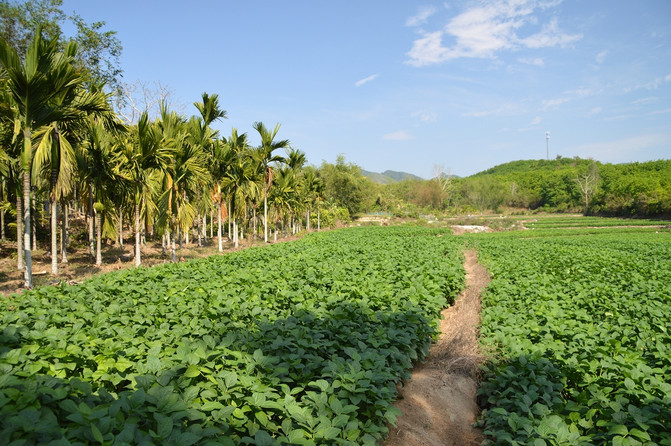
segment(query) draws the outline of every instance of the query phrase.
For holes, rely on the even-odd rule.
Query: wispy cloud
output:
[[[530,123],[529,125],[534,126],[540,124],[542,122],[542,118],[540,116],[536,116]]]
[[[667,74],[666,76],[661,76],[654,79],[648,82],[630,87],[627,87],[623,89],[625,93],[636,91],[641,89],[654,90],[658,88],[663,84],[671,81],[671,74]]]
[[[592,116],[601,113],[603,110],[603,108],[599,106],[598,107],[594,107],[588,114],[588,116]]]
[[[520,58],[519,57],[518,62],[525,64],[541,67],[545,64],[544,60],[541,58]]]
[[[413,136],[409,133],[403,130],[399,130],[394,132],[383,135],[382,139],[386,140],[401,141],[405,141],[414,139],[414,136]]]
[[[409,17],[406,21],[406,26],[417,26],[425,23],[428,18],[436,13],[437,9],[432,6],[424,6],[419,9],[416,15]]]
[[[630,103],[633,105],[641,105],[653,103],[657,102],[660,99],[657,97],[645,97],[647,98],[642,98],[635,100]]]
[[[418,111],[411,114],[412,117],[414,117],[418,118],[423,122],[431,123],[436,122],[437,118],[437,114],[433,112],[425,111],[421,110],[423,111]]]
[[[568,102],[572,99],[568,97],[560,97],[562,98],[558,98],[547,100],[542,100],[543,108],[541,109],[545,110],[556,107],[560,105]]]
[[[512,103],[506,103],[495,109],[484,110],[467,112],[463,114],[463,116],[474,117],[499,116],[519,114],[522,111],[519,105]]]
[[[601,64],[602,64],[605,62],[606,56],[608,52],[609,51],[605,50],[596,55],[595,59],[596,63]]]
[[[369,82],[374,80],[379,77],[379,74],[374,74],[372,75],[357,81],[354,85],[357,87],[359,87]]]
[[[469,8],[451,19],[443,29],[430,32],[420,31],[421,37],[414,41],[412,49],[407,53],[409,57],[408,64],[416,66],[424,66],[464,57],[475,58],[494,58],[499,51],[521,48],[539,48],[559,46],[565,46],[582,38],[581,34],[567,34],[561,31],[556,19],[541,25],[541,31],[525,37],[520,35],[521,28],[526,25],[535,25],[539,19],[534,13],[539,10],[547,9],[558,5],[561,1],[517,0],[486,0],[485,2]],[[443,44],[444,37],[454,40],[454,44],[448,47]]]

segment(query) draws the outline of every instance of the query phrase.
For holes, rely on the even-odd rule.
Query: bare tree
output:
[[[164,104],[169,109],[181,112],[187,108],[182,104],[178,104],[174,99],[174,90],[158,81],[151,83],[138,80],[132,83],[122,83],[120,88],[122,93],[117,103],[116,110],[119,116],[123,119],[126,124],[133,124],[137,123],[142,113],[147,110],[149,118],[153,119],[160,115],[160,104]]]
[[[600,179],[597,162],[592,162],[589,166],[586,171],[577,174],[575,180],[578,185],[585,202],[585,212],[588,212],[590,201],[598,187]]]
[[[433,176],[439,184],[440,190],[441,206],[445,201],[449,199],[452,192],[452,176],[449,169],[447,171],[444,166],[445,165],[433,165]]]

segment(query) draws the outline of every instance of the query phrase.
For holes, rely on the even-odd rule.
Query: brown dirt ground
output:
[[[465,253],[466,288],[458,297],[454,305],[444,310],[440,338],[432,347],[426,361],[416,367],[411,378],[402,388],[400,398],[395,405],[403,414],[398,418],[396,427],[390,426],[390,434],[384,446],[457,446],[478,445],[485,439],[480,431],[472,427],[479,412],[476,400],[479,364],[484,359],[478,347],[478,331],[481,293],[490,280],[486,269],[477,263],[477,253],[471,250]]]

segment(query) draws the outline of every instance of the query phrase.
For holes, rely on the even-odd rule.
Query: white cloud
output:
[[[609,51],[605,50],[596,55],[595,60],[598,64],[603,64],[605,61],[606,56],[608,52]]]
[[[580,88],[582,89],[572,90],[568,90],[564,92],[566,94],[577,97],[582,97],[589,96],[595,93],[593,90],[586,88]]]
[[[399,131],[394,132],[383,135],[382,139],[387,140],[401,141],[405,141],[415,139],[412,135],[407,132],[403,130],[399,130]]]
[[[520,58],[519,57],[518,62],[539,67],[544,66],[544,60],[541,58]]]
[[[542,101],[543,105],[543,110],[550,108],[556,107],[571,100],[571,98],[565,97],[561,98],[559,98],[548,100],[544,100]]]
[[[594,107],[588,114],[588,116],[592,116],[600,113],[604,110],[603,109],[602,107]]]
[[[477,111],[467,112],[463,114],[463,116],[474,117],[499,116],[512,115],[522,112],[522,108],[518,104],[512,103],[506,103],[495,109]]]
[[[542,119],[540,116],[536,116],[530,123],[531,126],[537,125],[541,123]]]
[[[524,45],[530,48],[541,48],[559,46],[564,47],[582,38],[582,35],[578,34],[571,35],[562,33],[559,29],[557,20],[553,19],[550,23],[544,26],[542,30],[538,33],[523,39],[521,41]]]
[[[406,21],[406,26],[417,26],[421,24],[425,23],[428,18],[436,13],[437,9],[432,6],[425,6],[420,8],[415,16],[409,17]]]
[[[645,97],[647,98],[642,98],[631,102],[632,105],[641,105],[653,103],[658,101],[660,99],[657,97]]]
[[[665,109],[657,110],[650,112],[646,115],[651,116],[669,113],[671,112],[671,108],[667,108]]]
[[[369,76],[358,81],[353,84],[357,87],[359,87],[369,82],[374,80],[379,77],[379,74],[374,74],[370,76]]]
[[[411,114],[412,117],[418,117],[422,122],[426,122],[431,123],[436,122],[437,118],[437,114],[435,112],[423,111],[418,111]]]
[[[558,21],[554,19],[543,25],[540,32],[526,37],[519,36],[523,25],[535,25],[539,19],[533,12],[555,6],[561,1],[546,2],[535,0],[487,0],[453,17],[443,29],[431,32],[422,32],[422,36],[414,41],[412,49],[407,53],[409,57],[408,64],[416,66],[424,66],[462,57],[481,58],[494,58],[499,51],[521,48],[538,48],[558,46],[565,46],[581,38],[579,34],[569,35],[559,30]],[[454,39],[453,46],[443,46],[443,37]]]
[[[658,77],[648,82],[643,84],[639,84],[632,87],[627,87],[623,89],[626,94],[630,92],[635,91],[642,89],[653,90],[659,88],[662,84],[667,82],[671,82],[671,73],[663,77]]]

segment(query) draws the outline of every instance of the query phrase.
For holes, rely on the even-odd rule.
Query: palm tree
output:
[[[198,145],[204,150],[214,159],[215,141],[219,133],[211,129],[210,126],[214,121],[227,118],[226,111],[220,108],[219,103],[219,98],[217,94],[208,95],[205,91],[202,95],[202,102],[195,102],[194,105],[198,110],[200,114],[200,120],[196,119],[192,119],[190,126],[190,136],[192,144]],[[197,218],[198,222],[198,246],[202,246],[201,235],[205,231],[201,226],[201,214],[206,215],[207,208],[211,208],[210,195],[202,193],[199,189],[197,194],[198,208],[199,210]],[[213,176],[215,172],[212,172]]]
[[[193,200],[202,188],[210,179],[210,173],[208,169],[208,158],[206,153],[200,145],[190,143],[187,137],[187,130],[184,120],[174,112],[169,113],[163,108],[161,120],[159,124],[163,130],[165,143],[175,146],[175,154],[172,164],[165,170],[163,178],[163,192],[158,200],[159,216],[159,226],[169,225],[170,231],[173,235],[172,246],[172,260],[176,261],[174,234],[178,228],[183,233],[192,226],[197,210]],[[193,126],[195,122],[192,118],[189,125]]]
[[[267,223],[268,217],[268,211],[267,200],[268,192],[272,184],[273,172],[270,164],[274,162],[283,162],[284,160],[281,156],[273,155],[274,151],[281,148],[285,148],[289,146],[289,140],[285,140],[275,141],[275,138],[280,128],[280,124],[277,123],[273,131],[269,131],[262,122],[255,122],[253,127],[259,134],[261,138],[261,144],[255,154],[255,159],[263,169],[264,177],[263,193],[264,199],[264,241],[268,243],[268,227]]]
[[[245,185],[248,185],[253,182],[253,173],[249,147],[247,143],[247,134],[245,133],[239,135],[236,128],[233,128],[230,138],[224,141],[225,145],[222,160],[223,172],[223,176],[220,182],[220,187],[225,193],[220,197],[227,196],[230,201],[228,212],[233,219],[233,240],[236,248],[238,246],[238,229],[237,220],[238,209],[237,202],[244,202],[245,197],[244,190]]]
[[[33,288],[32,267],[30,243],[31,239],[30,228],[30,198],[31,180],[30,176],[33,162],[33,132],[40,127],[56,123],[61,123],[80,118],[71,107],[76,97],[75,93],[85,79],[73,66],[77,46],[72,42],[67,45],[63,52],[59,51],[58,37],[43,41],[40,28],[38,28],[22,62],[18,54],[5,39],[0,38],[0,64],[3,69],[2,76],[6,78],[10,101],[15,110],[15,121],[23,139],[23,146],[20,159],[23,178],[24,243],[25,259],[25,288]]]
[[[126,167],[133,185],[134,226],[135,238],[135,260],[136,266],[141,266],[141,255],[140,248],[141,234],[140,217],[142,211],[147,212],[147,208],[151,206],[151,199],[156,172],[165,172],[169,167],[174,156],[174,149],[172,145],[164,143],[160,129],[149,121],[148,114],[145,110],[141,116],[137,125],[134,129],[132,138],[126,141],[125,147]]]
[[[120,203],[125,191],[130,189],[129,179],[122,170],[124,161],[121,141],[123,126],[111,129],[99,120],[90,116],[83,141],[77,153],[77,163],[82,180],[89,186],[96,220],[96,265],[102,265],[101,242],[103,230],[103,214],[108,222],[112,222],[121,211]],[[111,229],[116,227],[112,224],[107,224]]]
[[[77,120],[83,122],[87,115],[102,114],[103,112],[112,113],[107,103],[107,97],[100,87],[87,92],[82,86],[75,91],[64,92],[53,99],[54,104],[59,107],[70,106],[72,115],[69,121],[62,123],[55,121],[35,131],[35,140],[39,141],[33,157],[32,182],[36,184],[43,178],[49,178],[49,194],[51,221],[51,241],[52,275],[58,274],[57,238],[57,203],[71,192],[76,167],[75,154],[72,143],[79,137],[78,133],[82,131],[82,126],[77,126]],[[71,99],[67,96],[76,95]]]

